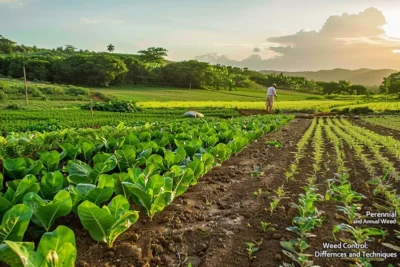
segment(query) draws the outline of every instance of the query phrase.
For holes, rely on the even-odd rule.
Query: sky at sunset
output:
[[[400,69],[400,0],[244,0],[203,0],[199,1],[185,0],[113,0],[71,0],[67,1],[53,0],[0,0],[0,34],[21,44],[50,48],[72,44],[79,48],[97,51],[106,51],[106,46],[110,43],[114,44],[117,53],[133,53],[151,46],[160,46],[168,49],[168,60],[183,60],[196,59],[212,63],[218,63],[260,70],[312,70],[342,68],[385,68]]]

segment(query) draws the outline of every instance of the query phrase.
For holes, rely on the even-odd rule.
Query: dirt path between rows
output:
[[[150,221],[141,212],[141,219],[119,238],[112,249],[107,249],[104,244],[96,244],[81,226],[78,221],[69,221],[69,225],[73,224],[77,236],[78,258],[78,266],[186,266],[190,263],[194,266],[279,266],[283,258],[279,241],[285,237],[281,234],[272,232],[266,233],[261,232],[260,221],[268,221],[282,233],[290,223],[293,215],[282,213],[272,217],[264,209],[268,207],[271,190],[281,184],[277,179],[284,179],[284,173],[291,161],[298,141],[311,123],[311,120],[294,120],[276,132],[270,133],[250,145],[237,156],[233,156],[221,166],[213,168],[208,174],[201,178],[199,183],[191,188],[181,197]],[[256,259],[250,260],[246,251],[246,242],[260,242],[259,251],[255,253]],[[265,146],[265,140],[279,140],[285,146],[281,149]],[[250,176],[255,166],[259,166],[266,174],[258,178]],[[258,197],[253,194],[260,189],[269,193]],[[278,219],[284,217],[284,224]]]

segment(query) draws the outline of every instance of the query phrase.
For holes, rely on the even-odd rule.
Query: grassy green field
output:
[[[193,109],[205,107],[216,108],[226,108],[249,109],[265,109],[265,102],[263,101],[252,102],[236,101],[170,101],[166,102],[150,101],[145,102],[140,102],[140,106],[147,108],[158,108],[156,107],[170,108],[185,107],[189,109]],[[296,101],[292,101],[275,101],[275,108],[279,109],[283,111],[300,111],[304,110],[311,111],[328,111],[333,108],[344,106],[348,106],[357,102],[330,100],[308,100]]]
[[[25,104],[24,95],[20,92],[23,85],[22,80],[0,79],[0,90],[7,92],[8,98],[0,101],[0,109],[4,109],[11,104],[18,104],[24,113],[29,110],[78,110],[84,104],[88,104],[91,98],[97,101],[115,98],[121,100],[136,100],[139,106],[152,109],[161,108],[174,109],[178,108],[184,110],[206,108],[245,109],[265,109],[265,101],[266,89],[260,90],[241,88],[233,91],[219,90],[209,90],[156,87],[132,86],[123,86],[103,88],[81,88],[64,85],[44,84],[31,82],[27,85],[32,87],[37,94],[44,94],[34,97],[30,95],[29,105]],[[334,96],[334,99],[326,99],[324,96],[282,89],[278,89],[278,100],[275,107],[283,112],[325,112],[335,108],[337,109],[363,107],[367,106],[376,111],[400,110],[400,101],[382,101],[382,95],[375,95],[367,100],[364,96]],[[71,93],[78,89],[87,91],[85,95],[75,95]]]
[[[343,106],[343,108],[352,107],[350,108],[361,107],[368,107],[373,110],[376,111],[380,112],[385,111],[399,111],[400,109],[400,101],[387,102],[385,101],[383,102],[373,102],[360,104],[345,106]]]
[[[237,91],[215,90],[188,89],[170,88],[130,86],[125,87],[121,85],[120,87],[100,88],[93,88],[92,91],[97,91],[109,95],[111,95],[123,100],[134,100],[139,102],[156,101],[227,101],[250,102],[265,101],[266,90],[256,90],[243,88],[239,88]],[[283,101],[296,100],[317,99],[321,99],[324,97],[318,95],[292,91],[288,90],[278,90],[278,98]]]

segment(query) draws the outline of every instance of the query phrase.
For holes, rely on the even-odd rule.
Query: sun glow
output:
[[[383,27],[387,35],[394,38],[400,38],[400,18],[398,15],[400,12],[400,10],[396,9],[398,10],[387,12],[385,12],[387,24]]]

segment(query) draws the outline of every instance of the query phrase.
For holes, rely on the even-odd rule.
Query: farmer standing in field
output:
[[[267,89],[266,107],[266,112],[268,113],[272,113],[272,111],[274,103],[274,96],[277,100],[276,86],[277,88],[276,84],[272,84],[272,86]]]

